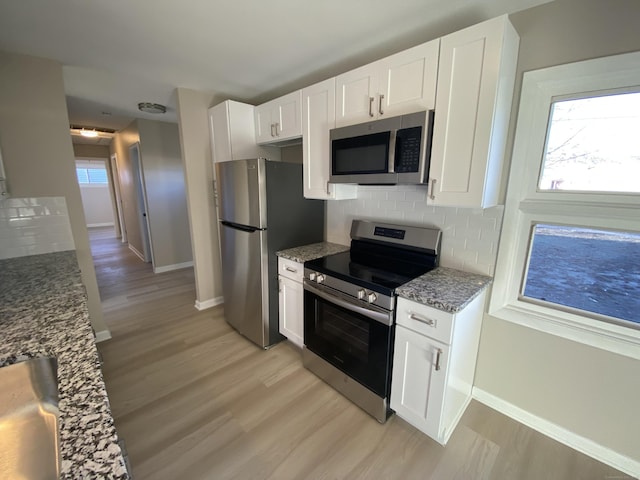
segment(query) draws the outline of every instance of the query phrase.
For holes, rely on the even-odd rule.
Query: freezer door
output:
[[[268,289],[266,243],[266,232],[261,230],[252,230],[245,227],[237,228],[222,221],[220,225],[223,280],[224,309],[226,321],[243,335],[260,346],[265,347],[268,342]]]
[[[260,228],[267,228],[266,215],[265,170],[264,158],[221,162],[215,163],[218,195],[219,218],[228,222]]]

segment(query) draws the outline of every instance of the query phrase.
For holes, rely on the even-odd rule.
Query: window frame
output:
[[[542,171],[552,103],[555,99],[584,98],[590,91],[599,94],[608,91],[640,91],[640,51],[536,70],[524,73],[505,207],[504,217],[493,288],[488,310],[492,316],[575,341],[634,358],[640,359],[640,327],[628,322],[607,322],[592,316],[582,315],[520,299],[521,288],[528,262],[528,254],[532,224],[545,223],[640,232],[640,194],[539,190],[539,177]]]

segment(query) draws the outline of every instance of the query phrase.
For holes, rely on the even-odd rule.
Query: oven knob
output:
[[[377,295],[375,293],[371,292],[372,293],[369,293],[367,297],[367,301],[370,303],[374,303],[377,299]]]
[[[309,280],[311,281],[315,281],[317,274],[314,272],[310,273],[309,274]]]
[[[357,298],[361,300],[364,300],[366,295],[366,291],[363,289],[359,289],[357,293]]]
[[[317,274],[316,278],[316,282],[319,283],[325,282],[324,281],[325,279],[325,275],[321,274]]]

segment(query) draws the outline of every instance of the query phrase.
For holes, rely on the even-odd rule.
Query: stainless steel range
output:
[[[377,419],[383,424],[391,413],[389,405],[395,324],[396,288],[437,266],[442,232],[434,228],[403,226],[354,220],[351,229],[351,247],[349,251],[306,262],[304,284],[304,337],[303,362],[306,367]]]

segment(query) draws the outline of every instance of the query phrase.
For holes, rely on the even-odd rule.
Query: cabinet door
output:
[[[376,108],[374,103],[378,85],[378,78],[379,62],[375,62],[340,75],[336,77],[336,127],[365,122],[372,120],[376,117]]]
[[[301,89],[279,98],[277,101],[277,107],[272,110],[272,119],[274,126],[275,140],[280,141],[302,136],[302,128],[301,119],[302,115],[301,96]]]
[[[487,207],[497,204],[513,89],[519,40],[506,15],[468,28],[442,38],[441,42],[435,120],[430,172],[430,179],[432,183],[431,198],[434,204],[473,207]]]
[[[228,106],[226,101],[209,109],[209,117],[210,133],[213,161],[215,163],[232,159],[231,138],[230,130]]]
[[[449,357],[449,347],[441,343],[397,325],[395,339],[391,394],[391,407],[399,416],[437,441],[441,441],[439,432],[442,416]]]
[[[273,141],[275,135],[274,134],[272,116],[272,111],[275,105],[271,102],[269,102],[256,107],[255,108],[255,127],[256,143],[268,143]]]
[[[285,277],[279,275],[279,332],[296,345],[302,348],[303,344],[303,289],[302,284]]]
[[[306,198],[323,199],[338,199],[355,198],[357,194],[357,186],[329,184],[330,172],[330,147],[329,130],[335,127],[335,77],[306,88],[302,90],[303,119],[302,117],[304,197]]]
[[[374,103],[379,117],[386,116],[394,116],[426,110],[430,110],[435,108],[436,87],[440,41],[437,39],[391,56],[380,61],[380,78],[377,98]]]

